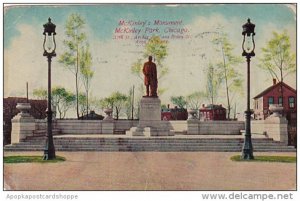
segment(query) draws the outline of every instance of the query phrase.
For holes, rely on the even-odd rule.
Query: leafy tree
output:
[[[145,47],[144,58],[148,58],[148,56],[152,55],[154,60],[154,62],[156,62],[159,67],[162,67],[162,63],[165,58],[167,55],[167,41],[161,40],[162,39],[158,36],[152,36],[146,44]]]
[[[223,76],[223,78],[225,83],[225,87],[227,103],[227,118],[230,119],[231,109],[232,102],[237,91],[238,92],[242,93],[242,86],[243,80],[241,77],[241,75],[235,67],[238,64],[242,62],[242,61],[241,57],[234,56],[232,52],[234,48],[228,39],[228,38],[227,34],[223,33],[219,33],[213,40],[213,44],[215,44],[217,48],[216,50],[221,53],[221,56],[222,60],[217,63],[216,67],[218,70]]]
[[[63,41],[64,46],[66,47],[66,51],[59,57],[59,62],[61,63],[74,74],[75,78],[76,102],[76,109],[78,119],[79,117],[79,84],[80,62],[80,50],[84,47],[86,38],[86,35],[83,30],[85,25],[85,22],[83,18],[78,14],[71,14],[68,18],[65,25],[65,33],[67,38],[68,39]]]
[[[263,48],[262,49],[263,55],[261,59],[260,57],[260,63],[259,67],[262,69],[266,70],[271,76],[273,78],[277,79],[277,81],[281,83],[281,88],[282,98],[283,96],[283,88],[282,83],[284,79],[288,74],[297,72],[296,71],[296,56],[295,54],[291,52],[291,46],[290,39],[287,33],[287,30],[282,33],[273,32],[273,38],[272,38],[267,42],[265,47]]]
[[[114,100],[113,100],[111,96],[109,97],[107,97],[100,100],[100,105],[102,108],[103,109],[109,108],[113,109]]]
[[[209,63],[209,65],[207,69],[206,70],[207,79],[206,90],[206,95],[211,104],[214,104],[218,94],[218,91],[223,79],[224,79],[222,72],[218,69],[214,67],[212,63]]]
[[[178,107],[182,109],[185,108],[186,104],[187,106],[187,102],[183,96],[171,96],[171,97],[170,99],[173,104],[178,106]]]
[[[91,80],[94,74],[94,72],[91,68],[92,64],[92,57],[89,48],[88,44],[86,48],[83,47],[81,51],[80,58],[80,65],[81,79],[82,79],[86,94],[86,112],[88,116],[89,106],[89,91],[91,84]]]
[[[85,93],[80,92],[78,95],[78,104],[79,108],[78,108],[81,115],[82,116],[87,113],[86,108],[87,110],[87,104],[86,106],[87,102],[87,98]]]
[[[110,96],[100,100],[100,103],[103,109],[106,108],[112,108],[115,112],[115,116],[117,120],[118,120],[122,109],[124,108],[126,103],[128,99],[128,97],[124,94],[121,93],[117,91],[117,92],[112,93]]]
[[[76,99],[74,94],[66,90],[65,88],[61,87],[54,87],[52,90],[52,103],[55,107],[57,110],[59,114],[59,118],[61,119],[65,117],[66,113],[69,109],[72,105],[73,107],[74,102]]]
[[[101,110],[101,100],[93,96],[90,96],[89,99],[89,110],[92,111]]]
[[[202,100],[203,102],[203,97],[205,97],[205,94],[202,92],[194,92],[192,93],[186,97],[187,105],[190,109],[194,109],[198,110],[201,106]]]
[[[111,95],[111,99],[112,98],[115,111],[115,115],[117,120],[119,119],[119,114],[120,116],[121,111],[124,107],[128,99],[128,97],[126,95],[119,92],[115,92]]]
[[[135,75],[141,79],[142,81],[143,79],[143,75],[142,70],[143,66],[142,59],[138,59],[137,61],[132,64],[131,69],[131,73]]]
[[[68,91],[64,88],[62,87],[56,86],[52,88],[51,95],[51,104],[53,109],[57,110],[59,114],[59,118],[61,119],[65,117],[66,113],[73,105],[75,100],[75,96],[72,92]],[[33,91],[33,95],[37,98],[42,100],[46,100],[48,96],[47,91],[46,89],[41,88],[39,89],[34,89]]]
[[[36,99],[41,100],[47,100],[48,94],[47,95],[47,90],[42,88],[38,88],[40,89],[34,89],[33,91],[33,95]]]
[[[167,110],[168,108],[166,104],[162,104],[161,106],[161,110]]]

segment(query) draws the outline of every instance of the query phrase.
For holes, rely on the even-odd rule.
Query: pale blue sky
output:
[[[170,20],[182,20],[180,27],[188,28],[188,38],[182,39],[170,39],[168,45],[168,55],[162,64],[170,69],[164,79],[159,80],[159,87],[167,90],[160,97],[164,105],[170,103],[170,96],[179,95],[185,96],[196,91],[205,91],[206,79],[204,71],[209,62],[216,63],[222,58],[212,44],[210,36],[202,37],[196,37],[201,33],[215,31],[219,24],[224,25],[223,32],[227,33],[230,41],[234,47],[234,55],[241,56],[242,26],[249,17],[256,26],[256,57],[252,58],[251,67],[251,96],[254,97],[273,82],[268,73],[261,70],[258,66],[261,49],[272,36],[273,31],[281,32],[286,29],[291,40],[292,52],[296,52],[296,10],[294,5],[272,4],[182,4],[176,5],[155,4],[150,5],[142,4],[98,4],[96,5],[65,5],[55,6],[47,5],[39,6],[5,7],[4,16],[4,97],[13,96],[25,96],[25,82],[29,82],[29,94],[32,98],[33,89],[47,86],[47,65],[46,58],[42,56],[43,32],[43,26],[47,21],[48,17],[52,17],[52,22],[56,24],[57,55],[63,54],[64,48],[62,42],[65,38],[64,27],[68,16],[72,13],[79,13],[86,21],[86,30],[90,44],[93,60],[94,77],[92,81],[91,95],[97,98],[105,98],[114,91],[125,93],[134,85],[138,87],[144,82],[133,75],[130,70],[133,63],[143,58],[142,53],[144,49],[143,45],[137,45],[134,40],[113,40],[113,34],[120,19],[137,21]],[[62,66],[55,57],[52,63],[52,86],[62,85],[71,91],[75,91],[74,79],[73,74]],[[237,107],[241,108],[241,113],[244,109],[245,96],[236,95]],[[246,63],[244,62],[235,67],[243,77],[246,78]],[[291,75],[284,81],[296,89],[296,75]],[[224,90],[220,88],[220,95],[217,102],[226,105]],[[141,28],[139,25],[134,28]]]
[[[4,41],[5,47],[8,47],[14,37],[18,36],[19,32],[16,28],[18,24],[29,24],[38,28],[47,21],[48,16],[52,18],[54,23],[59,24],[64,24],[69,14],[74,13],[80,13],[86,20],[87,24],[92,30],[96,37],[103,40],[111,37],[111,32],[120,18],[124,18],[134,20],[138,19],[143,20],[145,19],[150,20],[157,19],[174,20],[178,19],[178,15],[185,23],[190,23],[196,17],[203,16],[208,17],[217,14],[222,15],[225,19],[229,20],[233,18],[237,18],[244,22],[249,16],[258,28],[256,33],[260,35],[261,27],[268,23],[272,22],[280,29],[289,24],[295,25],[295,15],[288,6],[277,4],[225,4],[221,5],[217,4],[208,4],[211,6],[204,6],[207,4],[185,4],[175,7],[159,5],[133,5],[119,4],[115,5],[111,4],[106,5],[90,5],[54,6],[26,6],[10,8],[4,13],[4,33],[5,39]],[[235,32],[240,30],[231,30]]]

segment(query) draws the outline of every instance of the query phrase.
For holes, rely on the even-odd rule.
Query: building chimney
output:
[[[273,78],[273,85],[276,85],[276,80],[277,79]]]

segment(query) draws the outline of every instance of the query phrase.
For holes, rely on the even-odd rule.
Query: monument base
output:
[[[161,102],[159,98],[157,97],[143,97],[141,100],[140,104],[140,108],[139,123],[137,127],[133,127],[128,131],[126,133],[127,135],[136,136],[170,136],[174,135],[175,131],[171,131],[171,127],[169,122],[167,121],[161,121]]]

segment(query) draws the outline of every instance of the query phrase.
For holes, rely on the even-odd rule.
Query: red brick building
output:
[[[296,97],[297,93],[296,90],[291,87],[283,82],[282,83],[282,88],[281,86],[281,82],[277,83],[275,79],[273,81],[273,85],[269,87],[254,97],[254,118],[257,119],[265,119],[270,114],[269,110],[269,106],[272,104],[278,104],[282,105],[284,109],[283,113],[287,118],[288,120],[292,118],[296,118],[296,112],[297,104]],[[283,98],[282,95],[281,88],[283,91]]]
[[[161,111],[161,120],[187,120],[188,116],[187,110],[183,108],[177,108],[175,105],[175,108],[168,108]]]
[[[226,120],[226,109],[220,105],[214,105],[211,104],[207,105],[202,105],[202,109],[201,107],[199,111],[200,117],[200,119],[209,120]]]

